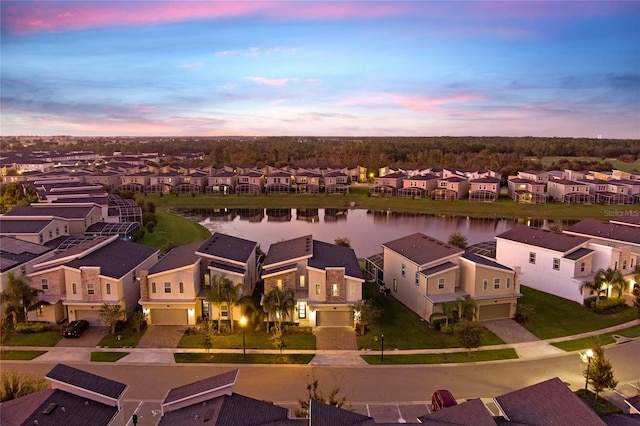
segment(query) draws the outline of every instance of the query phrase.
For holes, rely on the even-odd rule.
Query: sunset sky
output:
[[[1,1],[1,135],[130,135],[134,136],[269,135],[420,136],[531,136],[640,138],[640,2],[570,1],[428,1],[284,2],[222,1]]]

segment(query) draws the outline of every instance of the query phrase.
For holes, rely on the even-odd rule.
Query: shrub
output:
[[[626,304],[626,300],[622,297],[611,297],[607,298],[601,299],[599,305],[593,308],[594,312],[601,314],[610,314],[614,313],[619,312],[627,308]]]
[[[50,330],[50,324],[44,323],[32,322],[27,325],[23,323],[18,324],[15,331],[18,333],[26,334],[31,333],[39,333]]]
[[[452,334],[454,331],[454,325],[450,324],[448,325],[444,324],[446,325],[441,325],[440,330],[442,333],[447,334]]]

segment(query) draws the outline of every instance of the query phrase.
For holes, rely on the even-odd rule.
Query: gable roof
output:
[[[124,241],[118,239],[84,256],[66,263],[66,266],[77,269],[84,267],[101,267],[100,274],[109,277],[119,279],[132,270],[141,263],[157,252],[157,249],[133,242],[129,241]]]
[[[9,217],[30,216],[52,216],[70,219],[79,219],[84,218],[90,214],[93,209],[98,208],[97,206],[81,206],[83,207],[73,206],[69,207],[63,206],[52,206],[48,204],[44,207],[24,206],[26,207],[15,207],[5,215]]]
[[[513,271],[513,269],[499,263],[486,257],[477,254],[467,249],[461,257],[465,259],[476,264],[505,270],[506,271]]]
[[[510,422],[536,426],[576,424],[578,418],[579,424],[588,425],[605,425],[598,415],[567,387],[558,377],[499,396],[495,399]]]
[[[47,227],[53,220],[40,220],[20,219],[0,218],[0,233],[5,234],[29,234],[38,233]]]
[[[163,405],[173,403],[200,395],[222,390],[222,389],[231,388],[235,385],[239,371],[238,368],[227,372],[169,390],[163,401]]]
[[[264,267],[266,268],[271,265],[286,261],[303,257],[309,257],[313,256],[313,252],[312,235],[307,235],[305,236],[296,238],[271,244],[268,252],[265,258]]]
[[[257,246],[256,242],[216,232],[200,246],[195,253],[199,255],[206,257],[210,256],[246,263],[250,261],[250,257]]]
[[[51,381],[62,383],[113,399],[119,399],[127,388],[126,384],[118,382],[63,364],[58,364],[44,376]]]
[[[443,258],[453,256],[457,254],[463,254],[463,250],[428,236],[422,233],[416,233],[411,235],[382,244],[382,246],[397,253],[419,265],[427,264]]]
[[[589,238],[577,236],[524,226],[516,226],[516,227],[494,237],[526,244],[565,253],[573,250],[589,240]]]
[[[195,264],[199,258],[195,253],[196,249],[201,246],[202,242],[198,242],[187,245],[176,247],[171,250],[166,254],[156,263],[148,271],[150,275],[175,269]]]
[[[0,239],[0,273],[34,259],[52,250],[51,248],[37,244],[10,237],[2,236]]]
[[[636,244],[640,244],[640,227],[627,225],[592,219],[585,219],[568,228],[565,233],[586,236]]]
[[[345,267],[345,274],[351,277],[364,280],[364,276],[360,268],[358,260],[353,249],[346,247],[313,240],[313,255],[308,262],[308,266],[320,269],[324,269],[328,267]]]
[[[309,426],[341,426],[364,425],[376,425],[373,419],[364,415],[313,400],[310,400],[309,415]]]
[[[419,421],[423,424],[432,425],[448,425],[471,426],[495,426],[496,423],[492,415],[480,399],[472,399],[463,403],[449,407],[443,410],[435,411],[423,416],[419,417]]]

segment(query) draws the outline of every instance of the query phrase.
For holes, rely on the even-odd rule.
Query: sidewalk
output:
[[[47,352],[35,359],[39,362],[90,362],[91,352],[125,352],[130,353],[115,363],[128,364],[174,364],[174,353],[205,353],[206,349],[148,348],[113,348],[91,347],[25,347],[5,346],[2,350],[37,350]],[[478,348],[478,350],[487,350],[511,348],[515,349],[520,360],[540,358],[562,355],[569,353],[550,345],[553,343],[578,339],[613,332],[634,326],[640,325],[640,319],[607,328],[581,334],[537,341],[487,346]],[[307,365],[319,366],[363,367],[368,365],[360,355],[378,355],[381,351],[345,350],[284,350],[283,353],[294,354],[315,354],[314,359]],[[385,355],[425,354],[448,353],[465,351],[461,348],[447,348],[445,349],[386,350]],[[248,349],[246,353],[254,353],[277,354],[278,350],[266,350]],[[242,353],[242,349],[217,350],[213,349],[211,353]],[[633,339],[617,339],[617,343]],[[511,362],[516,360],[507,360]]]

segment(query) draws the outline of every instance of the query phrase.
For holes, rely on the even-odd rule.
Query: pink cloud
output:
[[[298,82],[296,78],[285,78],[273,79],[262,77],[247,77],[244,79],[254,82],[258,84],[276,87],[281,87]]]
[[[445,109],[445,105],[449,104],[471,102],[479,99],[471,95],[460,95],[432,98],[416,96],[410,96],[391,93],[393,94],[366,96],[346,99],[338,103],[341,105],[367,105],[389,107],[397,107],[417,111],[436,110]]]

